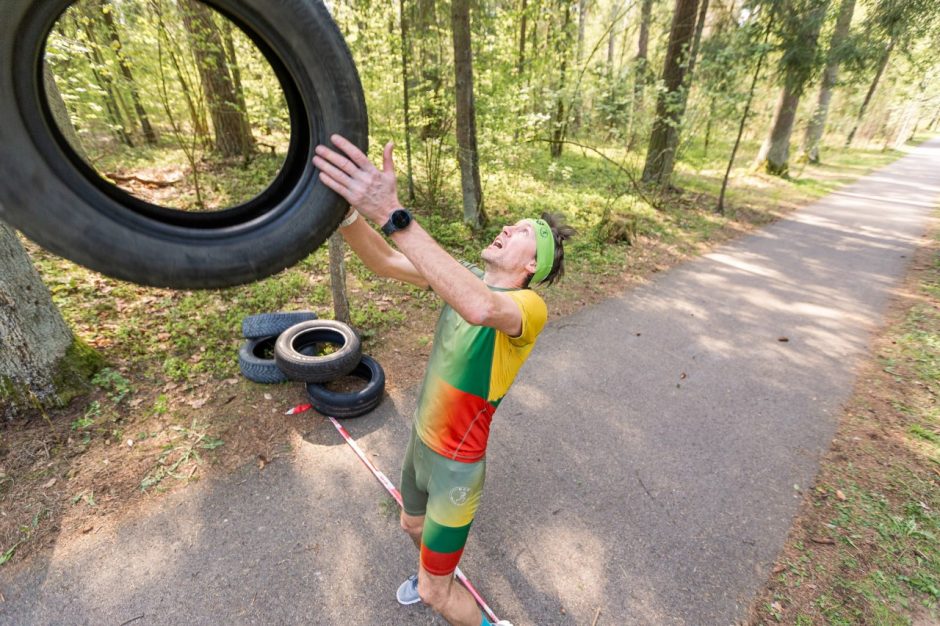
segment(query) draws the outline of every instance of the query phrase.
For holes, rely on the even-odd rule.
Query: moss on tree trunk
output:
[[[107,364],[103,357],[79,338],[73,337],[72,343],[54,366],[51,383],[38,390],[34,384],[8,376],[0,376],[0,414],[11,414],[34,410],[41,412],[49,408],[59,408],[65,406],[73,399],[89,392],[91,388],[90,379]]]

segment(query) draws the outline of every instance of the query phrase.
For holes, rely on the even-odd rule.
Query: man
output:
[[[528,287],[529,283],[550,284],[563,274],[563,242],[575,233],[554,216],[508,224],[482,253],[486,271],[457,262],[432,239],[398,201],[391,142],[384,149],[382,171],[378,170],[357,147],[336,134],[331,139],[338,152],[318,145],[314,161],[323,183],[344,197],[353,206],[339,230],[355,252],[374,273],[434,290],[446,303],[439,319],[402,472],[401,489],[404,505],[400,524],[421,552],[418,573],[401,584],[396,597],[402,605],[425,601],[451,624],[462,626],[490,626],[470,594],[453,577],[481,496],[485,472],[485,453],[492,416],[530,352],[548,316],[544,301]],[[399,250],[393,249],[359,214],[380,226]]]

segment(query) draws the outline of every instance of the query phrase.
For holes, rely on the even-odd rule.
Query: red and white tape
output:
[[[327,416],[336,429],[353,450],[358,457],[366,466],[400,506],[403,506],[402,497],[399,491],[387,476],[376,467],[367,457],[361,448],[342,425],[333,417]],[[499,621],[495,614],[469,580],[458,567],[455,572],[457,578],[469,592],[491,621],[495,623]],[[284,414],[292,415],[304,412],[314,408],[309,404],[303,404],[292,408]]]

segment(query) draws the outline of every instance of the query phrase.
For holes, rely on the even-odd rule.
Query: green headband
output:
[[[550,227],[546,221],[541,219],[529,219],[525,220],[533,226],[536,237],[536,270],[532,278],[533,281],[537,283],[545,279],[551,271],[554,263],[555,251],[555,241]]]

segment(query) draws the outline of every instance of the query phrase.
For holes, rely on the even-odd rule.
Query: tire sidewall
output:
[[[385,379],[384,370],[376,360],[367,355],[362,355],[362,359],[355,369],[346,376],[356,376],[367,381],[366,386],[356,392],[348,393],[331,391],[322,384],[318,383],[310,383],[306,386],[309,397],[314,408],[322,414],[340,418],[349,417],[358,417],[375,409],[381,402],[384,395]]]
[[[275,361],[290,379],[305,382],[327,382],[346,375],[355,368],[361,359],[361,342],[355,331],[344,323],[332,320],[315,320],[297,324],[287,329],[279,335],[275,344]],[[322,356],[309,356],[301,353],[298,347],[312,343],[328,343],[340,346],[334,353]],[[343,343],[338,345],[337,337],[342,338]]]

